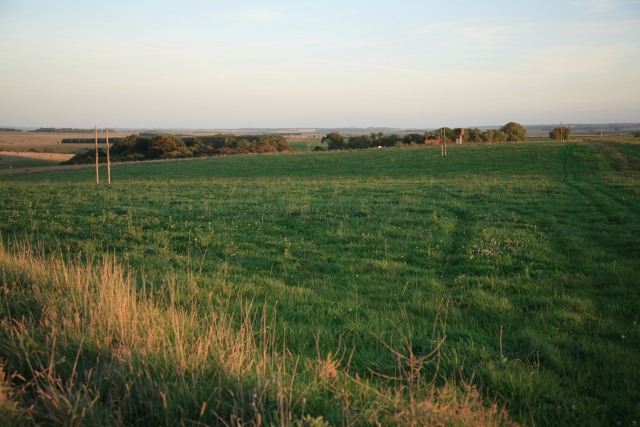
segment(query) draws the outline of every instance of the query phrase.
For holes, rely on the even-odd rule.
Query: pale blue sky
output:
[[[390,126],[395,127],[449,127],[502,124],[513,120],[524,124],[559,123],[640,122],[640,0],[432,1],[325,0],[321,1],[152,1],[0,0],[0,126],[197,128]]]

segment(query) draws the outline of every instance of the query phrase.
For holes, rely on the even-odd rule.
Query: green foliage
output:
[[[569,138],[571,130],[569,127],[565,127],[564,126],[560,127],[557,127],[552,130],[549,134],[550,139],[554,140],[558,140],[567,141]]]
[[[506,134],[506,141],[514,142],[521,141],[525,141],[527,133],[526,129],[518,123],[513,122],[509,122],[504,126],[500,130]]]
[[[381,132],[364,135],[360,135],[350,136],[346,142],[344,137],[338,133],[334,132],[327,135],[322,139],[322,143],[327,143],[330,150],[351,149],[364,149],[376,147],[390,147],[406,145],[423,145],[426,140],[440,140],[443,134],[447,143],[452,143],[457,140],[462,132],[462,128],[450,129],[452,128],[444,127],[433,131],[428,131],[423,135],[414,133],[408,134],[403,137],[394,134],[386,135]],[[498,143],[510,141],[524,141],[526,138],[526,129],[522,126],[511,121],[499,130],[489,130],[485,131],[475,128],[466,129],[462,137],[462,143],[470,142],[475,143],[485,142]]]
[[[451,128],[445,127],[433,131],[430,136],[435,139],[439,139],[442,138],[443,133],[447,143],[451,143],[451,142],[455,141],[456,136],[454,132]]]
[[[476,143],[484,142],[482,129],[481,130],[477,128],[470,128],[465,130],[466,140],[465,142],[469,142]]]
[[[329,150],[339,150],[347,148],[347,144],[344,138],[339,132],[328,133],[325,137],[323,137],[321,141],[323,144],[327,144]]]
[[[374,142],[369,135],[362,135],[360,136],[354,136],[350,137],[347,144],[347,148],[352,149],[365,149],[370,148],[374,146]]]
[[[96,139],[95,138],[63,138],[59,143],[66,144],[95,144]],[[116,138],[109,138],[109,143],[114,144],[123,138],[118,137]],[[98,144],[106,144],[106,138],[98,138]]]
[[[284,137],[277,135],[250,135],[239,137],[229,134],[199,137],[186,137],[182,138],[174,135],[164,134],[154,134],[150,136],[134,135],[116,139],[110,151],[112,162],[184,158],[217,155],[280,152],[292,151]],[[78,155],[64,163],[73,164],[91,163],[95,161],[95,150],[89,150],[84,153]],[[101,162],[106,161],[102,159],[103,154],[100,154]]]
[[[413,133],[409,134],[408,134],[403,137],[403,143],[406,145],[422,145],[425,143],[426,135],[422,134]]]
[[[506,142],[508,138],[506,133],[501,130],[488,130],[484,132],[483,132],[482,136],[483,142]]]

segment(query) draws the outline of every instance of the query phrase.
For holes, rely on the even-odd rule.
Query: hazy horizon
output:
[[[137,128],[159,129],[322,128],[368,127],[419,128],[490,126],[515,121],[527,125],[563,123],[595,124],[640,122],[640,0],[542,0],[536,3],[451,1],[444,4],[412,0],[393,2],[371,1],[364,5],[353,2],[244,1],[240,3],[212,1],[60,2],[7,0],[0,3],[0,123],[16,127]]]

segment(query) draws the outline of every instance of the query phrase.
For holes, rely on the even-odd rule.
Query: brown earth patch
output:
[[[75,154],[55,153],[26,152],[4,151],[0,151],[0,155],[22,157],[29,158],[33,158],[52,161],[61,162],[66,161],[72,158]]]

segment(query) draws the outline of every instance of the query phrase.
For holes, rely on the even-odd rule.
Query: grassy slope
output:
[[[1,174],[8,169],[17,168],[35,168],[43,166],[50,166],[58,164],[59,162],[48,160],[42,160],[42,159],[2,155],[0,152],[0,174]]]
[[[286,344],[294,354],[309,358],[344,350],[354,372],[367,376],[371,369],[389,376],[397,373],[397,359],[382,343],[401,349],[403,336],[411,336],[411,348],[419,357],[434,349],[434,329],[447,332],[438,372],[442,378],[477,378],[487,399],[495,396],[506,403],[512,417],[525,423],[554,424],[631,422],[638,419],[640,396],[636,386],[640,381],[638,310],[634,300],[640,252],[639,146],[630,144],[564,145],[540,144],[450,148],[448,158],[440,159],[438,149],[375,150],[355,152],[223,158],[183,162],[113,166],[113,186],[93,187],[90,169],[4,180],[0,205],[3,235],[25,234],[51,248],[94,256],[112,250],[144,279],[146,286],[163,296],[170,276],[182,284],[175,293],[176,302],[191,310],[200,311],[199,300],[248,301],[277,308],[278,325],[286,328]]]

